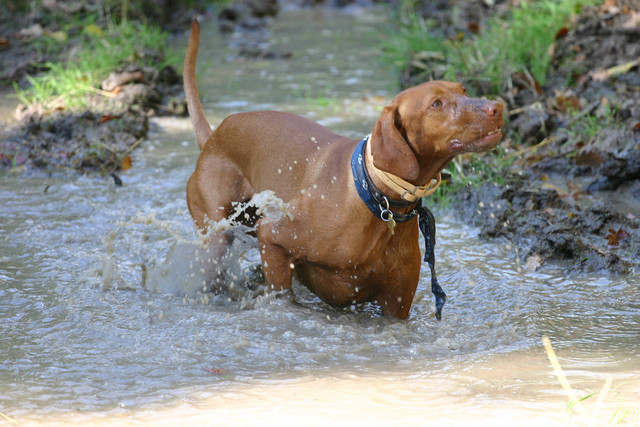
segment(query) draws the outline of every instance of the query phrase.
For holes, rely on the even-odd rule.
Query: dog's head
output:
[[[467,97],[465,90],[460,84],[442,81],[431,81],[406,90],[397,95],[389,106],[384,109],[375,126],[372,136],[372,153],[376,167],[407,180],[416,180],[420,175],[420,165],[424,162],[450,159],[455,155],[467,152],[482,152],[494,148],[501,140],[501,128],[503,124],[502,104],[498,102]]]

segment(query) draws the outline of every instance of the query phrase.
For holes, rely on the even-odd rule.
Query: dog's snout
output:
[[[488,118],[494,119],[498,119],[502,118],[503,106],[501,102],[481,99],[466,98],[465,101],[457,105],[470,109],[467,111],[473,111],[477,114],[483,115]]]
[[[491,117],[495,117],[501,115],[502,113],[503,107],[501,103],[494,101],[489,101],[484,104],[483,108],[482,108],[485,113],[486,114]]]

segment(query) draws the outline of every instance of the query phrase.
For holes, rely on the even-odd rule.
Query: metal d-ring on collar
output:
[[[389,229],[392,235],[395,233],[395,228],[397,224],[394,218],[394,214],[389,208],[389,202],[385,195],[383,198],[386,204],[386,207],[380,206],[381,211],[380,218],[387,223]]]
[[[424,260],[430,266],[432,294],[434,293],[436,310],[435,315],[436,319],[441,320],[442,309],[446,301],[446,295],[438,282],[435,270],[435,241],[436,226],[434,217],[430,210],[422,204],[422,199],[413,202],[390,200],[375,187],[367,171],[364,157],[366,144],[369,139],[368,135],[358,145],[351,158],[352,172],[356,189],[359,196],[372,213],[387,223],[392,234],[395,227],[395,222],[406,222],[418,216],[418,226],[425,239],[425,253]],[[391,208],[406,208],[410,206],[416,206],[408,213],[393,212]]]
[[[383,200],[385,203],[386,208],[381,205],[378,206],[381,210],[380,218],[384,221],[386,222],[393,218],[394,215],[389,206],[389,202],[386,196],[383,196]]]

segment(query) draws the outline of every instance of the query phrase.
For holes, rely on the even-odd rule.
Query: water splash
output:
[[[208,220],[206,231],[185,230],[184,222],[157,219],[154,212],[140,213],[127,220],[117,221],[117,228],[109,233],[104,242],[106,249],[101,273],[103,289],[116,289],[145,290],[161,294],[168,294],[181,297],[186,301],[208,304],[212,302],[223,303],[239,302],[243,307],[251,304],[254,299],[265,292],[266,285],[262,274],[257,240],[254,236],[255,228],[241,224],[250,211],[272,220],[278,220],[285,216],[292,219],[286,204],[271,191],[265,191],[257,194],[247,202],[233,204],[233,212],[229,217],[218,221]],[[217,245],[217,236],[224,234],[231,243],[223,252]]]

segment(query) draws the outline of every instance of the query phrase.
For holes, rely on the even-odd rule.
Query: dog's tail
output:
[[[210,125],[206,118],[203,107],[200,101],[196,81],[196,60],[199,43],[200,26],[196,18],[194,18],[192,25],[184,62],[183,78],[184,80],[184,89],[189,113],[195,133],[197,143],[202,151],[205,144],[212,132]]]

